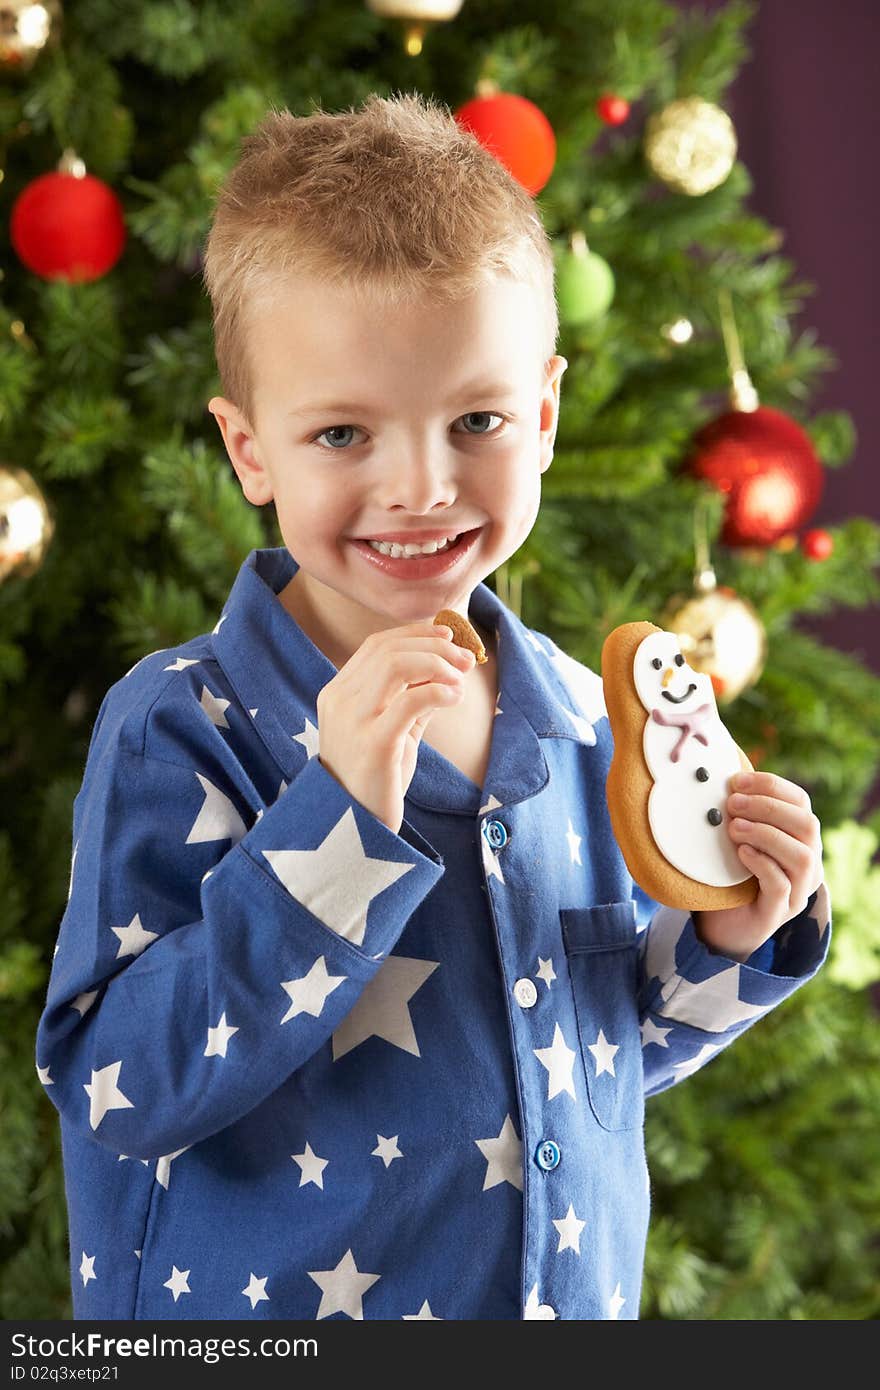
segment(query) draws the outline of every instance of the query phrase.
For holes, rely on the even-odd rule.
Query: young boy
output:
[[[76,1319],[635,1319],[650,1206],[643,1137],[644,1099],[690,1075],[816,972],[829,948],[818,823],[803,790],[782,778],[755,773],[729,827],[761,889],[751,907],[697,915],[658,906],[633,883],[612,836],[604,793],[612,746],[599,677],[518,620],[483,582],[530,535],[553,450],[564,359],[557,356],[552,251],[528,194],[441,106],[407,95],[335,115],[273,112],[246,144],[216,206],[205,262],[223,388],[209,404],[248,501],[275,504],[285,546],[250,552],[212,632],[144,658],[107,692],[95,724],[82,786],[74,804],[71,884],[35,1050],[39,1074],[61,1116]],[[479,666],[431,620],[444,607],[470,617],[489,657]]]

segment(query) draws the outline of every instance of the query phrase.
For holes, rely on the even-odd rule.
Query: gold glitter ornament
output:
[[[28,72],[44,50],[58,46],[62,22],[62,9],[59,0],[41,0],[41,4],[29,0],[3,0],[0,4],[0,69],[6,76]]]
[[[370,10],[381,17],[402,20],[406,23],[404,35],[404,48],[409,56],[417,56],[422,50],[425,33],[430,25],[439,22],[447,22],[457,17],[464,0],[367,0],[367,5]]]
[[[694,593],[688,597],[678,595],[670,599],[656,625],[678,635],[683,656],[694,670],[710,676],[718,705],[728,705],[745,689],[758,681],[765,663],[767,654],[766,632],[755,608],[728,586],[717,586],[711,569],[696,577]]]
[[[39,569],[54,532],[54,525],[45,497],[29,473],[24,469],[0,464],[0,583],[14,572],[21,577],[30,576]]]
[[[720,185],[729,176],[735,161],[737,150],[737,138],[731,118],[720,107],[699,97],[689,97],[673,101],[648,119],[645,135],[645,158],[653,173],[674,191],[692,196],[700,196]]]

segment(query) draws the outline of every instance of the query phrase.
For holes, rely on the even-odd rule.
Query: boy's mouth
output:
[[[380,571],[392,577],[414,580],[430,579],[446,573],[459,563],[470,550],[483,528],[479,527],[464,532],[442,544],[432,553],[424,552],[408,556],[389,553],[390,546],[386,545],[383,551],[365,539],[352,539],[351,543],[357,552]]]

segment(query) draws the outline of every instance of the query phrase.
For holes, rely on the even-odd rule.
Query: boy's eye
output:
[[[325,436],[338,435],[357,428],[349,425],[332,426],[318,435],[312,437],[312,442],[316,442]],[[335,449],[335,443],[328,445],[321,445],[322,448],[327,448],[331,450],[340,451]],[[344,441],[337,441],[337,443],[343,443],[344,446]]]
[[[481,411],[477,412],[469,412],[460,418],[462,421],[498,419],[501,423],[492,430],[463,431],[476,437],[482,435],[489,435],[493,437],[500,432],[506,417],[493,412]],[[349,425],[339,425],[330,427],[311,437],[311,442],[317,443],[325,437],[344,435],[359,428]],[[319,443],[319,447],[329,451],[342,452],[348,448],[350,441],[337,439],[333,442],[324,445]]]

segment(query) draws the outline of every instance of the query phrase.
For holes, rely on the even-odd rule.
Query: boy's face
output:
[[[258,506],[274,500],[283,541],[300,568],[280,598],[298,618],[306,613],[339,664],[373,631],[429,618],[446,606],[467,614],[472,590],[520,547],[534,525],[540,502],[540,475],[550,466],[557,424],[560,378],[568,363],[556,355],[541,369],[537,360],[537,304],[532,288],[507,280],[487,283],[469,299],[448,306],[421,299],[391,311],[322,281],[297,275],[252,326],[250,344],[258,425],[254,430],[234,404],[216,396],[209,403],[247,500]],[[454,535],[479,528],[474,540],[448,568],[436,557],[433,574],[393,573],[373,561],[382,559],[361,542],[396,533]]]

